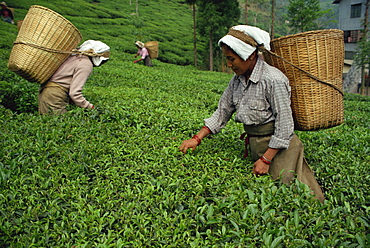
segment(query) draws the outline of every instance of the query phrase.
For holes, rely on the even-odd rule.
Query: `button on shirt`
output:
[[[262,125],[275,120],[275,129],[269,144],[269,148],[281,149],[285,149],[289,147],[290,141],[294,134],[294,123],[290,103],[290,99],[291,91],[287,77],[278,69],[269,65],[259,57],[248,82],[245,77],[236,75],[231,79],[218,104],[218,108],[211,117],[205,120],[205,125],[211,130],[213,134],[218,133],[227,123],[235,112],[235,121],[248,125]]]

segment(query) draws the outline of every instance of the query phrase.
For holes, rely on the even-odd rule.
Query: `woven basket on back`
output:
[[[271,52],[265,52],[264,55],[266,61],[279,69],[288,77],[292,90],[291,103],[296,130],[300,130],[307,131],[336,126],[342,124],[344,120],[344,113],[342,83],[342,75],[344,59],[344,44],[343,31],[334,29],[311,31],[283,37],[271,41]]]
[[[158,42],[156,41],[150,41],[145,43],[145,47],[147,48],[151,59],[154,59],[158,57]]]
[[[34,82],[42,83],[46,82],[77,46],[81,42],[82,36],[75,26],[61,15],[47,8],[40,6],[32,5],[23,21],[9,58],[8,65],[9,69],[29,81]]]

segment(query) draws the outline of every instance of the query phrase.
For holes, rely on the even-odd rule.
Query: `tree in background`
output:
[[[245,24],[248,24],[248,15],[249,1],[247,0],[245,0],[244,8],[245,12]]]
[[[321,9],[323,10],[327,10],[327,14],[326,12],[322,17],[318,19],[318,23],[319,22],[321,27],[329,29],[336,29],[339,27],[338,26],[339,4],[333,4],[333,1],[328,2],[324,1],[321,1],[320,4]]]
[[[317,22],[318,19],[328,13],[331,10],[321,10],[319,0],[289,0],[288,8],[288,12],[289,24],[295,32],[303,32],[317,29],[321,29],[320,28]]]
[[[192,6],[193,18],[193,42],[194,60],[194,66],[197,66],[197,44],[196,31],[197,33],[196,24],[196,8],[197,0],[186,0],[186,3]]]
[[[248,25],[257,26],[262,24],[263,23],[267,23],[266,20],[270,19],[270,0],[244,0],[245,2],[243,6],[244,6],[244,11],[242,14],[242,18],[244,23]],[[260,27],[263,29],[266,30],[268,29]]]
[[[274,30],[275,26],[275,0],[271,0],[271,26],[270,33],[271,39],[274,39],[275,33],[275,28]]]
[[[209,70],[212,71],[213,69],[213,56],[214,52],[213,49],[214,41],[216,41],[224,35],[230,27],[236,24],[239,19],[240,15],[240,11],[239,4],[237,0],[198,0],[197,2],[198,6],[197,25],[199,32],[202,36],[208,36],[209,44]]]
[[[287,6],[286,2],[289,0],[239,0],[240,4],[242,10],[244,10],[241,14],[241,22],[249,25],[256,26],[264,30],[269,31],[272,39],[276,36],[280,37],[289,34],[290,27],[289,29],[286,22],[287,18],[286,12]]]

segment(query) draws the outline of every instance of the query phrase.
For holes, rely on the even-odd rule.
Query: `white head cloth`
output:
[[[144,48],[145,46],[145,44],[144,43],[140,41],[136,41],[135,45],[136,45],[141,48]]]
[[[230,34],[229,33],[219,40],[218,44],[221,45],[223,43],[230,47],[234,52],[240,56],[243,60],[247,60],[250,55],[258,48],[258,46],[263,46],[265,49],[270,50],[270,37],[269,33],[257,27],[250,26],[246,25],[239,25],[231,27],[229,31],[235,30],[239,31],[243,33],[247,36],[249,36],[259,45],[255,46],[250,45],[236,37]]]
[[[100,54],[104,52],[110,51],[110,47],[104,43],[100,41],[92,40],[88,40],[84,42],[77,50],[82,52],[83,51],[88,51],[92,49],[96,54]],[[101,62],[109,59],[109,57],[97,56],[91,56],[93,62],[95,66],[100,66]]]

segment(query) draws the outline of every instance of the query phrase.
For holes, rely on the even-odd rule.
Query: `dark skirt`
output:
[[[144,61],[144,65],[147,66],[151,66],[149,67],[153,66],[150,56],[149,55],[145,57]]]

